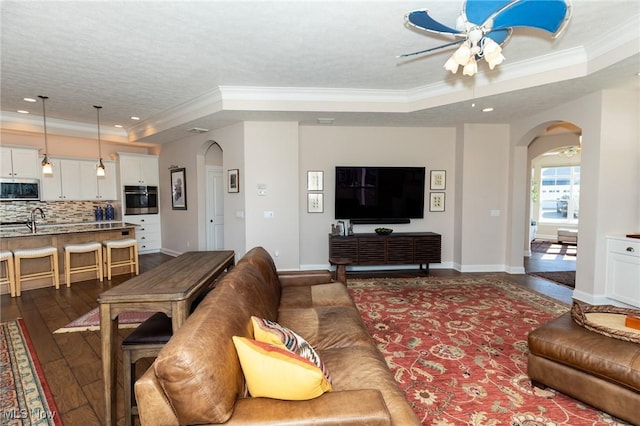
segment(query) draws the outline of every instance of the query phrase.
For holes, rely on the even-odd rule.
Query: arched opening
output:
[[[205,231],[205,250],[219,250],[224,249],[224,191],[223,160],[223,150],[217,142],[211,140],[206,142],[206,150],[204,153],[204,181],[205,203],[204,222],[203,227]]]
[[[564,121],[550,123],[540,130],[538,136],[534,137],[527,147],[528,180],[530,187],[527,212],[530,224],[525,241],[529,242],[525,251],[524,269],[526,273],[539,275],[569,285],[574,285],[577,254],[577,241],[579,218],[582,129],[574,124]]]

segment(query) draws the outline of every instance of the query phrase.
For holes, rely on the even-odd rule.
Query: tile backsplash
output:
[[[44,211],[46,218],[42,221],[38,215],[38,222],[51,224],[68,223],[95,222],[94,211],[96,207],[106,207],[107,203],[102,201],[2,201],[0,204],[0,222],[26,221],[33,209],[39,207]],[[121,220],[122,216],[119,202],[111,203],[114,207],[116,213],[115,220]]]

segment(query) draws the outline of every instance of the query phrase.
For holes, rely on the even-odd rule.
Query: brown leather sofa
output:
[[[344,284],[332,281],[330,271],[307,271],[278,273],[270,256],[263,248],[257,247],[248,252],[229,273],[224,276],[162,350],[153,364],[134,385],[141,425],[225,424],[230,425],[416,425],[420,423],[372,340]],[[310,400],[294,401],[249,397],[242,370],[231,336],[252,337],[251,315],[275,321],[293,330],[314,346],[332,377],[332,391]]]
[[[528,374],[535,386],[542,388],[548,386],[573,397],[621,419],[640,426],[640,344],[603,335],[590,330],[576,323],[569,312],[535,329],[528,337],[529,353],[528,362]]]

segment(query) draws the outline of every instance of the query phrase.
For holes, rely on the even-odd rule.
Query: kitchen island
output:
[[[34,234],[25,224],[0,227],[0,249],[5,250],[25,249],[48,246],[57,247],[59,264],[60,283],[66,285],[64,273],[64,246],[68,244],[74,244],[131,238],[135,238],[135,229],[136,225],[119,221],[104,221],[106,222],[52,224],[38,225]],[[23,273],[31,273],[45,270],[49,268],[49,259],[31,259],[23,262]],[[22,286],[22,292],[52,285],[51,279],[43,279],[24,282]],[[73,254],[72,259],[73,265],[90,264],[94,262],[93,254],[89,253]],[[95,279],[95,272],[72,274],[72,282]],[[114,268],[113,275],[129,274],[129,267]],[[114,260],[122,260],[116,256],[121,255],[123,260],[126,253],[114,253]],[[2,288],[2,294],[8,293],[7,288]]]

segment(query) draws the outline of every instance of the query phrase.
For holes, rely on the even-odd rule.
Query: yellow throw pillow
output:
[[[315,349],[301,336],[289,329],[273,321],[252,316],[251,318],[254,334],[254,339],[258,341],[284,347],[290,351],[310,361],[320,368],[328,382],[331,383],[331,378],[329,373]]]
[[[325,377],[321,369],[312,362],[290,351],[284,347],[241,337],[233,336],[233,340],[251,396],[256,397],[265,397],[284,400],[306,400],[318,397],[325,392],[331,391],[331,385]]]

